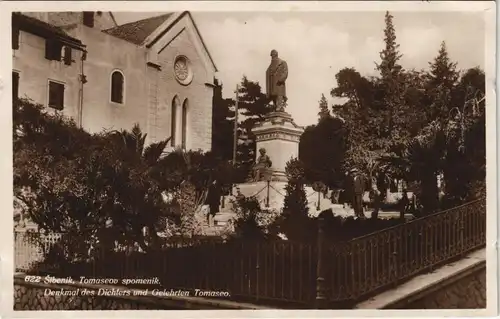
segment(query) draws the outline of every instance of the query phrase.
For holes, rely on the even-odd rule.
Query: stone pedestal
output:
[[[266,116],[264,120],[256,125],[252,131],[256,137],[256,162],[259,155],[258,149],[265,148],[268,155],[273,163],[270,169],[271,181],[286,181],[285,168],[287,163],[290,159],[298,157],[299,139],[304,129],[296,124],[293,120],[291,115],[285,112],[272,112]]]

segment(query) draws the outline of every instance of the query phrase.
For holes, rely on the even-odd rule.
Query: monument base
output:
[[[256,139],[256,150],[265,149],[267,154],[272,162],[270,169],[272,173],[271,181],[286,181],[285,171],[287,162],[294,158],[298,158],[298,152],[300,137],[304,129],[295,123],[291,115],[285,112],[271,112],[265,116],[264,120],[255,125],[252,131],[255,135]],[[256,161],[257,163],[259,154],[256,154]]]

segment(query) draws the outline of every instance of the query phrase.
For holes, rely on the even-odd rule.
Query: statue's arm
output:
[[[280,66],[279,73],[278,71],[279,77],[279,81],[283,82],[286,81],[286,80],[288,76],[288,70],[287,63],[284,61],[283,61]]]

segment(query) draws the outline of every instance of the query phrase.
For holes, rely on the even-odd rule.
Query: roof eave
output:
[[[199,30],[196,23],[194,19],[189,11],[184,11],[185,14],[186,12],[189,16],[195,28],[195,29],[199,36],[201,40],[203,46],[214,68],[215,72],[218,72],[218,69],[206,45],[202,35],[199,31]]]
[[[199,30],[194,19],[189,11],[183,11],[173,16],[172,20],[169,24],[166,29],[159,32],[155,31],[143,41],[142,45],[148,48],[150,48],[160,39],[162,35],[169,31],[173,26],[187,14],[192,22],[196,32],[201,40],[201,43],[213,67],[215,72],[219,72],[218,71],[217,67]]]
[[[39,36],[45,38],[53,37],[58,39],[68,45],[76,49],[85,50],[86,46],[78,39],[70,36],[66,34],[61,30],[58,32],[52,28],[57,28],[50,25],[43,21],[14,12],[12,15],[13,24],[16,24],[19,29]],[[36,21],[37,23],[33,22]]]

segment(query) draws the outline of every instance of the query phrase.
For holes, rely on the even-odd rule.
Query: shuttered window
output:
[[[72,61],[72,49],[70,47],[66,46],[64,48],[64,61],[65,65],[71,65]]]
[[[19,48],[19,34],[20,36],[19,28],[17,25],[13,25],[12,28],[12,49],[14,50],[18,50]]]
[[[12,72],[12,87],[13,101],[15,101],[18,99],[19,93],[19,73],[17,72]]]
[[[49,97],[48,106],[57,110],[63,110],[64,106],[64,94],[65,88],[63,84],[51,81],[49,81]]]
[[[45,58],[49,60],[54,60],[61,61],[62,56],[62,43],[54,39],[46,39],[45,44]]]
[[[94,26],[94,12],[83,12],[83,23],[85,26],[93,28]]]

